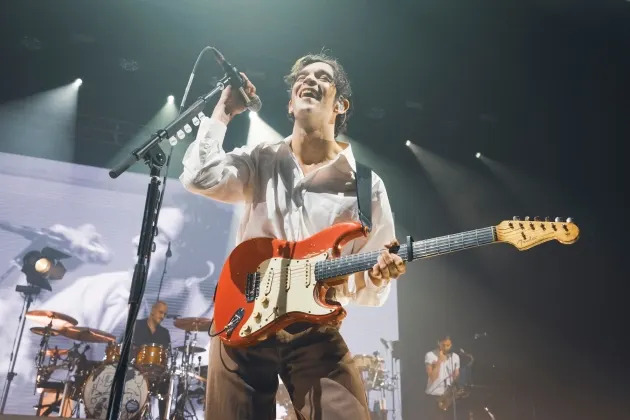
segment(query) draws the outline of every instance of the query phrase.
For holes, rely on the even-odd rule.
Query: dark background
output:
[[[515,215],[572,216],[581,228],[581,239],[574,245],[545,244],[524,253],[499,245],[415,263],[399,284],[403,417],[416,419],[426,379],[423,357],[441,332],[450,332],[457,348],[462,347],[476,356],[474,381],[480,386],[468,403],[492,408],[497,418],[528,419],[627,418],[627,298],[624,293],[626,224],[624,198],[628,190],[625,179],[630,83],[630,3],[626,1],[587,1],[541,0],[525,2],[467,1],[234,1],[228,2],[147,0],[120,2],[67,1],[43,2],[25,1],[0,3],[0,100],[10,111],[13,101],[81,79],[73,162],[109,167],[126,141],[155,114],[170,93],[179,102],[196,56],[205,45],[214,45],[252,78],[264,103],[260,116],[284,136],[290,133],[283,76],[297,57],[326,48],[346,66],[355,92],[348,135],[355,141],[357,157],[372,166],[386,182],[400,237],[408,234],[425,238],[491,225]],[[189,101],[210,89],[220,69],[206,56],[199,67]],[[8,139],[0,129],[0,151],[47,157],[46,151],[28,139]],[[249,120],[241,116],[231,124],[225,148],[243,144]],[[171,175],[179,174],[185,143],[177,147]],[[427,152],[417,158],[403,143],[409,139]],[[124,70],[122,60],[137,62],[136,71]],[[487,158],[474,159],[477,150]]]

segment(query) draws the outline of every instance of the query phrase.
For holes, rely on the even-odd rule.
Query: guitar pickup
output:
[[[261,277],[259,271],[254,273],[247,273],[247,280],[245,293],[246,301],[249,302],[253,302],[259,295],[260,289],[260,285]]]

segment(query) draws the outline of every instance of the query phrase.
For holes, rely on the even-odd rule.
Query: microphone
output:
[[[168,258],[172,256],[171,246],[171,242],[169,241],[168,243],[168,247],[166,253],[166,257]]]
[[[226,73],[230,78],[230,84],[239,91],[247,107],[250,111],[257,112],[261,109],[262,105],[260,98],[256,95],[254,95],[250,98],[244,90],[245,82],[236,67],[229,63],[221,53],[216,48],[212,47],[211,48],[215,56],[216,61],[221,65]]]

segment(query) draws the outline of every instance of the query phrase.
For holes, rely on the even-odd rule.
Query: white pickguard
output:
[[[247,336],[268,325],[284,314],[291,312],[299,312],[316,315],[324,315],[332,313],[335,309],[325,308],[318,304],[314,298],[315,288],[317,284],[315,277],[315,263],[326,259],[328,254],[324,253],[307,259],[296,259],[274,258],[266,260],[258,267],[257,271],[261,275],[259,294],[254,303],[254,309],[251,316],[245,320],[240,332],[241,337]]]

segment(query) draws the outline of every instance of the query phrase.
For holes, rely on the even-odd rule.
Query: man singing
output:
[[[437,343],[437,348],[426,353],[425,360],[427,379],[425,407],[427,420],[442,419],[452,418],[445,415],[447,411],[440,409],[438,404],[440,397],[444,396],[449,386],[452,385],[459,375],[460,359],[457,353],[452,352],[452,343],[451,338],[447,335],[440,337]]]
[[[298,242],[336,223],[358,220],[355,178],[356,164],[350,145],[336,141],[336,136],[346,127],[351,95],[350,83],[342,66],[333,58],[321,55],[308,55],[298,59],[285,79],[290,89],[288,112],[294,123],[291,135],[282,141],[261,143],[254,147],[242,147],[225,154],[222,145],[227,126],[232,119],[246,109],[239,93],[229,87],[224,90],[210,118],[203,118],[195,141],[188,147],[183,161],[184,169],[180,179],[188,190],[220,201],[246,204],[237,237],[237,243],[256,237],[270,237]],[[236,348],[225,346],[218,337],[212,338],[207,387],[206,419],[275,419],[275,398],[279,374],[288,390],[299,418],[345,419],[369,419],[366,396],[360,374],[336,325],[319,326],[305,323],[291,325],[265,341],[250,347]],[[345,305],[351,302],[369,306],[381,306],[390,292],[389,281],[405,272],[404,261],[387,250],[395,245],[393,220],[387,194],[382,180],[372,172],[372,230],[368,237],[352,241],[343,249],[343,254],[382,250],[377,263],[368,272],[355,274],[329,290],[329,297]],[[244,76],[248,95],[256,94],[254,85]]]

